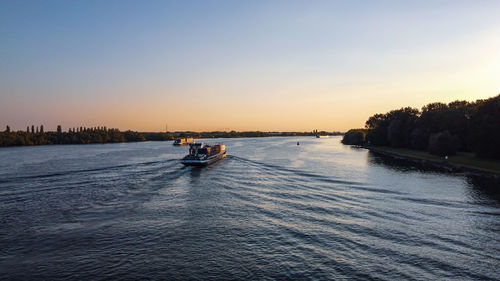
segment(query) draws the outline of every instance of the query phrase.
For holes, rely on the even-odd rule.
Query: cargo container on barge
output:
[[[188,145],[189,144],[194,142],[194,139],[190,137],[187,137],[183,138],[179,138],[174,141],[173,145],[178,146]]]

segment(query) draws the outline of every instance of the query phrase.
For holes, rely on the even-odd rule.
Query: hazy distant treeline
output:
[[[479,156],[500,159],[500,94],[498,96],[483,100],[478,100],[474,102],[457,101],[446,104],[437,102],[426,105],[420,110],[410,107],[406,107],[383,114],[375,114],[366,121],[365,129],[354,129],[347,132],[342,142],[346,144],[362,144],[367,143],[374,145],[397,147],[402,147],[420,150],[426,150],[434,154],[443,155],[454,155],[457,151],[472,152]]]
[[[313,135],[319,133],[327,134],[327,132],[282,132],[278,133],[253,131],[241,132],[232,131],[228,132],[171,132],[167,133],[163,132],[142,132],[126,131],[122,132],[118,129],[102,127],[84,128],[86,127],[71,128],[66,131],[62,131],[61,125],[57,127],[57,131],[45,132],[43,126],[37,127],[33,126],[27,127],[26,131],[12,131],[8,125],[4,131],[0,133],[0,147],[5,146],[47,145],[50,144],[81,144],[104,143],[134,142],[143,141],[160,141],[173,140],[180,137],[207,138],[225,138],[248,137],[290,136],[296,136]],[[337,131],[329,134],[342,134]]]
[[[209,138],[233,138],[256,137],[261,137],[284,136],[314,136],[319,134],[324,135],[341,135],[344,133],[338,132],[333,132],[319,131],[315,130],[311,132],[272,132],[250,131],[245,131],[241,132],[233,131],[227,132],[223,131],[203,132],[176,132],[172,134],[178,137],[184,137],[188,136],[192,137],[196,139]]]

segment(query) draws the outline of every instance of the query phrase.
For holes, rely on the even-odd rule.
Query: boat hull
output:
[[[202,160],[196,159],[185,159],[181,160],[181,163],[186,166],[196,166],[201,167],[209,165],[214,163],[226,157],[226,152],[223,152],[212,156],[207,159]]]

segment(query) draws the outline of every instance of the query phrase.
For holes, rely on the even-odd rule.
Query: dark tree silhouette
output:
[[[496,97],[476,102],[475,108],[470,119],[470,141],[472,150],[481,156],[495,158],[499,159],[500,157],[500,95],[496,96]]]
[[[432,134],[429,139],[429,143],[428,148],[430,153],[442,156],[448,156],[456,154],[456,150],[457,146],[456,137],[453,137],[448,131],[445,131]]]
[[[478,100],[474,102],[460,101],[455,101],[447,104],[443,103],[431,103],[423,107],[421,111],[408,107],[382,114],[375,114],[367,120],[365,126],[367,130],[365,142],[375,145],[411,148],[421,150],[428,150],[432,153],[440,155],[451,155],[459,151],[474,152],[479,156],[500,159],[500,95],[484,100]],[[347,144],[355,132],[347,132],[345,139]]]
[[[351,129],[343,136],[342,143],[344,144],[357,145],[361,145],[365,143],[367,130],[365,129]]]

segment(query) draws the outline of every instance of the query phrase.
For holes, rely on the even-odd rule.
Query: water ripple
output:
[[[186,153],[185,149],[154,142],[103,146],[46,147],[40,155],[11,153],[7,162],[26,164],[4,166],[0,184],[0,273],[5,279],[56,280],[78,279],[231,280],[237,279],[280,280],[334,280],[338,279],[375,280],[496,279],[500,274],[497,265],[500,260],[499,206],[489,187],[483,195],[480,188],[461,178],[429,171],[401,171],[378,161],[370,161],[364,150],[349,150],[339,144],[337,139],[300,139],[301,145],[297,147],[295,138],[274,138],[261,140],[249,139],[225,140],[231,155],[215,165],[202,169],[182,166],[178,160]],[[282,154],[283,148],[294,149],[294,154]],[[22,155],[33,155],[34,160]]]

